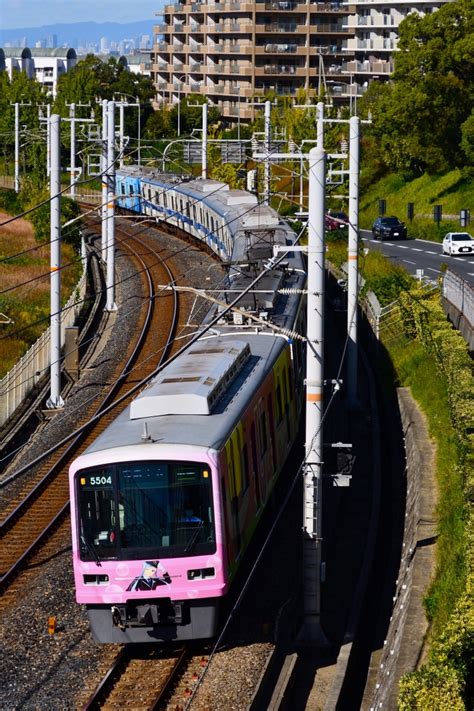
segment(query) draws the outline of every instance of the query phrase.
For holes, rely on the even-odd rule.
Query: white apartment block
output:
[[[422,15],[430,14],[438,9],[449,0],[406,2],[402,0],[395,0],[388,2],[381,0],[352,0],[343,3],[356,11],[348,16],[346,27],[350,33],[345,44],[345,50],[348,59],[344,64],[344,72],[350,75],[354,93],[360,96],[372,80],[387,80],[394,69],[393,55],[397,51],[398,37],[398,27],[408,14],[415,13]]]
[[[7,71],[11,80],[14,71],[24,71],[28,77],[36,79],[47,88],[49,95],[56,96],[57,83],[60,76],[71,69],[77,63],[77,58],[75,50],[71,48],[37,48],[31,49],[26,48],[0,48],[0,71]]]

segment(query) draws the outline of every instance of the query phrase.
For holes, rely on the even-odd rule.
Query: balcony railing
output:
[[[294,53],[298,50],[298,45],[294,44],[265,44],[265,52],[270,53]]]

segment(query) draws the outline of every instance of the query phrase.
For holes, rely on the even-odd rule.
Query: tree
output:
[[[379,141],[385,163],[390,169],[418,172],[425,171],[441,171],[464,163],[465,155],[461,149],[462,127],[471,114],[474,82],[474,36],[472,32],[474,13],[472,2],[468,0],[457,0],[442,7],[435,13],[421,17],[415,13],[409,15],[399,26],[399,50],[395,56],[395,69],[392,82],[385,84],[372,83],[362,101],[362,106],[371,111],[373,122],[371,132]]]

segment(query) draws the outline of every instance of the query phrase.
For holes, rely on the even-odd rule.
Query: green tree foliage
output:
[[[71,70],[61,76],[58,82],[57,94],[53,109],[63,117],[69,117],[69,104],[74,103],[90,104],[90,108],[77,106],[76,117],[88,117],[93,109],[97,123],[102,124],[101,101],[105,99],[118,101],[122,98],[132,104],[138,101],[140,105],[140,115],[137,108],[127,108],[124,113],[125,125],[125,134],[135,139],[138,138],[138,118],[140,122],[140,131],[141,135],[153,111],[150,101],[155,95],[155,90],[151,79],[142,75],[133,73],[127,70],[122,63],[113,58],[106,62],[93,55],[87,55],[84,60],[79,61]]]
[[[46,173],[46,129],[44,124],[40,124],[39,115],[40,111],[44,111],[46,104],[50,101],[44,87],[34,79],[29,79],[25,72],[14,72],[11,81],[6,72],[0,72],[0,133],[2,137],[2,155],[5,173],[12,175],[14,170],[13,166],[15,138],[14,132],[15,124],[15,103],[20,103],[20,151],[21,171],[38,180],[43,180]]]
[[[189,136],[194,129],[200,129],[202,126],[202,110],[201,106],[207,101],[206,97],[196,94],[189,94],[191,95],[181,96],[179,104],[179,114],[180,136]],[[219,124],[221,115],[220,110],[214,106],[208,106],[208,127]],[[170,123],[174,130],[176,136],[178,133],[178,103],[169,112]]]
[[[474,7],[471,0],[459,0],[446,4],[434,13],[422,17],[415,13],[409,15],[399,26],[399,50],[395,56],[395,69],[392,82],[384,84],[373,82],[362,102],[363,107],[371,111],[373,122],[371,132],[378,140],[385,164],[392,170],[417,172],[429,171],[436,172],[465,163],[469,150],[469,123],[465,125],[471,114],[474,84],[474,35],[472,30],[474,18]]]

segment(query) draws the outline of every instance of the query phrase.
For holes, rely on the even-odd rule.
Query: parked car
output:
[[[443,239],[442,248],[443,254],[455,255],[470,254],[474,253],[474,239],[468,232],[448,232]]]
[[[407,238],[407,227],[397,216],[379,216],[374,222],[372,226],[372,234],[374,239],[399,238]]]
[[[347,215],[344,211],[339,211],[331,209],[330,209],[328,213],[329,217],[334,218],[336,219],[334,220],[339,220],[345,223],[348,223],[349,219]]]

